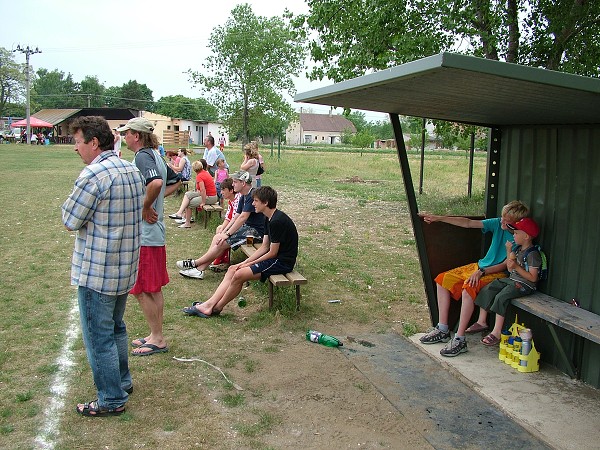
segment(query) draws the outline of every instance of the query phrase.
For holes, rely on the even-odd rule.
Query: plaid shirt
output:
[[[62,206],[62,221],[68,229],[77,231],[71,267],[71,284],[84,287],[106,295],[117,295],[129,292],[135,282],[137,273],[142,222],[142,210],[145,193],[145,187],[142,176],[134,165],[118,157],[112,150],[102,152],[93,162],[84,168],[75,182],[74,190]]]

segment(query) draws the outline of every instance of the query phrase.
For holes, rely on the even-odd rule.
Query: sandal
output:
[[[477,322],[473,324],[465,330],[465,333],[469,334],[473,334],[481,332],[484,332],[488,330],[488,326],[486,325],[482,325]]]
[[[80,410],[80,405],[76,405],[76,412],[84,416],[91,417],[102,417],[118,415],[122,414],[125,410],[125,405],[115,408],[111,408],[101,407],[98,405],[98,401],[97,399],[87,403],[81,404],[82,408]]]
[[[492,347],[497,345],[500,343],[500,339],[491,333],[481,339],[481,343],[485,344],[484,345]]]
[[[220,315],[221,311],[218,311],[213,309],[212,313],[211,311],[211,316],[216,316]],[[192,307],[195,307],[196,305],[200,305],[205,302],[200,302],[196,301],[192,303]]]

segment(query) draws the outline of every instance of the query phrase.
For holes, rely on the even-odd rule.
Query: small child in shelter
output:
[[[221,185],[222,181],[228,178],[229,174],[228,169],[223,158],[218,158],[215,163],[216,167],[214,178],[215,184],[217,191],[217,195],[219,199],[219,204],[222,206],[223,199],[221,191]]]
[[[507,224],[507,228],[513,231],[515,246],[508,240],[505,245],[507,253],[507,269],[510,273],[509,278],[498,278],[482,288],[475,300],[475,304],[486,310],[496,313],[496,318],[494,328],[491,333],[480,340],[484,345],[491,346],[498,345],[507,309],[512,299],[528,295],[536,290],[538,275],[542,265],[542,259],[540,253],[532,243],[539,233],[539,228],[536,222],[530,218],[524,218],[513,224]]]

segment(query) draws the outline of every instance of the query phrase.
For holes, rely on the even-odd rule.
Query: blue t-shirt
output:
[[[482,221],[483,224],[482,233],[492,232],[492,242],[486,254],[478,263],[481,268],[485,268],[491,266],[502,263],[506,258],[506,249],[505,244],[507,240],[514,244],[514,236],[507,230],[503,230],[501,227],[501,218],[493,218],[491,219],[486,219]]]
[[[252,206],[253,198],[253,189],[251,189],[247,195],[241,195],[238,202],[237,213],[240,214],[243,212],[249,212],[250,214],[244,225],[254,228],[258,232],[260,236],[264,236],[264,220],[265,216],[261,213],[256,213],[253,204]]]

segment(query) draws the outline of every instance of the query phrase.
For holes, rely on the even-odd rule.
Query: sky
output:
[[[96,76],[105,87],[120,86],[133,79],[152,90],[155,101],[167,95],[183,95],[190,98],[207,97],[190,82],[186,73],[188,69],[202,71],[202,61],[211,54],[208,44],[211,31],[224,27],[231,10],[243,0],[220,0],[216,3],[204,0],[179,0],[173,3],[135,0],[54,0],[50,1],[36,0],[0,0],[3,19],[0,28],[0,46],[8,50],[16,49],[17,45],[43,51],[29,56],[34,72],[41,68],[70,73],[75,82],[81,82],[85,76]],[[309,12],[304,0],[247,0],[256,15],[266,17],[281,16],[286,8],[296,14]],[[304,73],[294,81],[298,93],[331,85],[332,81],[309,81]],[[309,109],[316,113],[327,113],[330,109],[326,106],[292,103],[295,109]],[[386,115],[365,111],[367,121],[386,120]],[[25,63],[25,54],[16,52],[15,58],[18,63]],[[334,113],[342,114],[339,107]],[[18,4],[18,10],[10,11]]]

